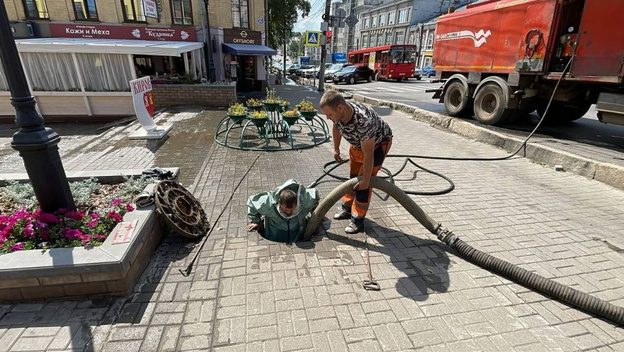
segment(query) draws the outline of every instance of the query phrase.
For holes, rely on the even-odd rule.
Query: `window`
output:
[[[366,35],[365,34],[362,38],[362,46],[363,48],[367,48],[368,46],[368,36]]]
[[[392,33],[388,33],[386,36],[386,43],[384,44],[388,45],[392,44],[392,39],[393,35]]]
[[[383,15],[379,15],[379,26],[382,27],[380,26],[385,26],[386,18],[386,14],[381,14]]]
[[[433,39],[434,34],[433,33],[429,33],[427,37],[426,49],[424,50],[432,50],[433,48],[433,43],[434,37]]]
[[[23,0],[27,19],[48,19],[49,17],[47,6],[45,0]]]
[[[372,19],[372,27],[376,27],[377,25],[377,16],[373,16]]]
[[[146,19],[142,0],[122,0],[122,8],[124,16],[124,22],[146,22]]]
[[[370,27],[369,24],[370,18],[366,18],[364,21],[364,28],[368,28]]]
[[[249,28],[249,9],[248,0],[232,0],[231,3],[232,7],[233,27],[240,28]]]
[[[388,25],[393,25],[395,22],[396,13],[395,11],[388,13]]]
[[[399,11],[399,23],[406,23],[408,20],[408,9],[403,9]]]
[[[424,58],[424,65],[423,65],[424,67],[431,66],[432,64],[432,57],[428,56]]]
[[[92,20],[97,21],[98,19],[97,8],[96,10],[95,0],[73,0],[73,6],[76,20]]]
[[[377,36],[377,34],[376,36],[375,34],[370,36],[370,47],[374,47],[376,46]]]
[[[172,12],[173,24],[182,25],[193,25],[192,19],[192,15],[191,0],[171,0],[171,6]]]
[[[404,32],[400,31],[402,32],[397,32],[396,37],[396,44],[405,44],[403,43],[404,37]]]
[[[382,46],[383,44],[383,34],[379,34],[377,40],[377,46]]]

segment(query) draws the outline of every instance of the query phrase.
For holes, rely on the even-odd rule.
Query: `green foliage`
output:
[[[284,34],[287,33],[288,38],[297,19],[300,12],[304,18],[309,14],[311,8],[309,0],[268,0],[269,18],[269,35],[270,45],[275,48],[281,46],[284,42]]]
[[[22,205],[27,209],[31,209],[35,208],[39,204],[34,194],[34,191],[30,183],[20,183],[13,180],[8,180],[6,186],[1,189],[0,192],[2,192],[14,203]]]
[[[97,192],[100,188],[100,185],[95,178],[89,178],[91,179],[80,181],[70,183],[70,189],[74,198],[75,204],[82,204],[87,202],[93,193]]]

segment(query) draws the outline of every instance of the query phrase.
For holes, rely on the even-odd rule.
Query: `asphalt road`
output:
[[[429,79],[424,78],[419,81],[415,79],[399,82],[392,81],[366,82],[360,82],[353,85],[339,84],[340,89],[353,92],[375,98],[402,103],[437,113],[447,114],[443,104],[431,98],[434,93],[426,93],[425,90],[439,88],[442,83],[430,83]],[[624,126],[602,124],[597,120],[595,107],[592,108],[584,117],[572,123],[558,126],[541,126],[538,132],[541,136],[564,141],[572,141],[587,145],[591,145],[613,151],[624,153]],[[491,129],[512,134],[521,137],[533,130],[539,119],[538,114],[532,113],[526,121],[520,121],[513,125],[502,127],[484,126]],[[619,157],[624,161],[624,156]]]

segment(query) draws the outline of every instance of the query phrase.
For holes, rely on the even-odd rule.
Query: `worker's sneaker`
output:
[[[349,219],[351,218],[351,212],[343,210],[342,210],[339,212],[334,214],[333,218],[336,220],[340,220]]]
[[[363,224],[359,224],[359,226],[354,220],[350,221],[348,226],[345,228],[345,232],[348,234],[353,234],[357,233],[362,232],[363,228]]]

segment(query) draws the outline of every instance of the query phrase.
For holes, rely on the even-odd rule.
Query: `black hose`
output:
[[[620,325],[624,325],[624,308],[612,304],[590,295],[528,271],[510,263],[478,250],[467,244],[428,215],[403,191],[395,185],[379,177],[372,177],[370,183],[371,187],[384,191],[402,205],[411,215],[440,240],[458,252],[461,257],[487,270],[505,277],[517,283],[600,317],[608,319]],[[316,232],[324,217],[333,205],[345,194],[354,187],[359,180],[358,178],[353,178],[341,184],[333,190],[321,201],[312,214],[304,234],[304,240],[309,240]]]
[[[551,297],[558,299],[570,305],[581,309],[614,322],[620,325],[624,325],[624,308],[617,306],[593,296],[526,270],[522,268],[478,250],[474,248],[460,239],[456,238],[450,246],[455,250],[465,259],[483,268],[512,280],[517,283],[536,290]]]

